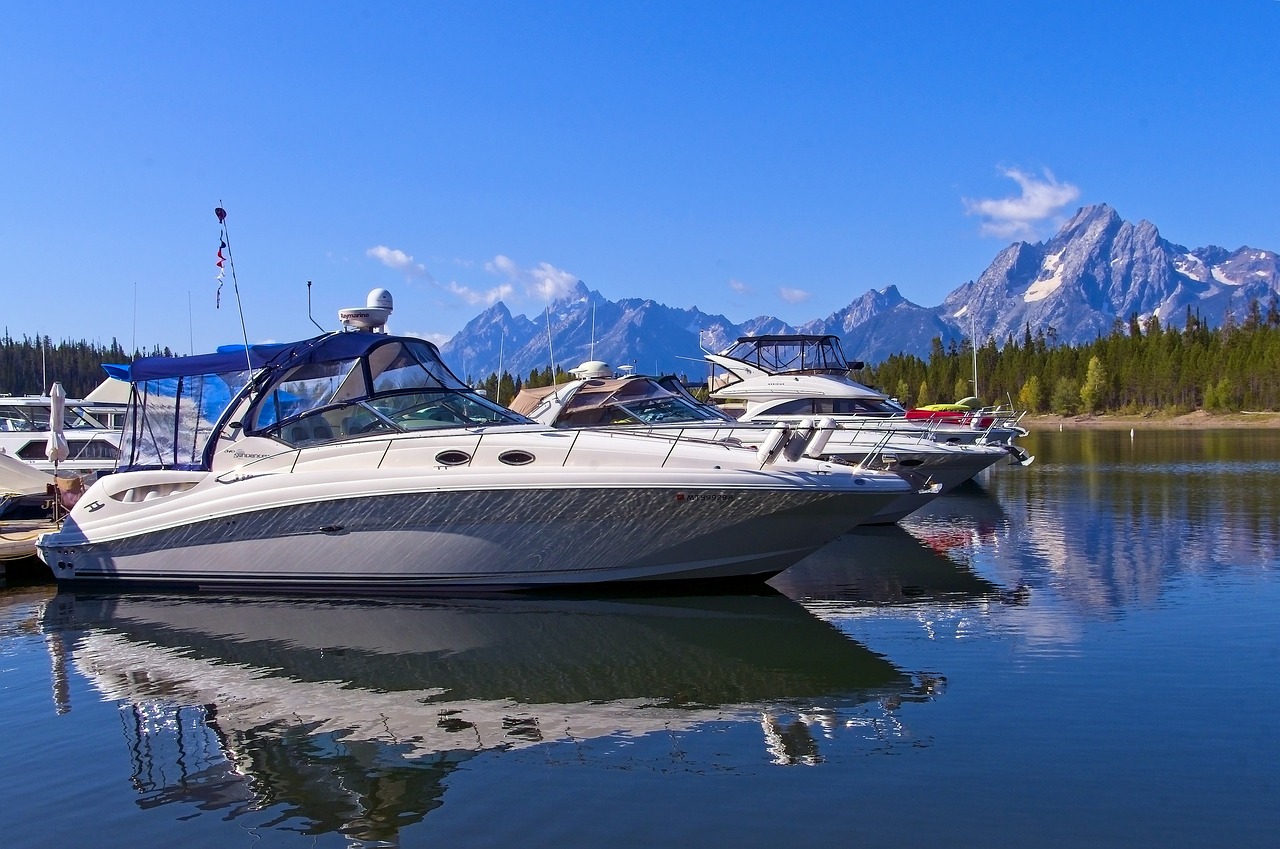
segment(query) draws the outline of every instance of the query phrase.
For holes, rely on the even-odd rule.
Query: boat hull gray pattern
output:
[[[768,578],[898,497],[824,491],[648,488],[544,489],[495,491],[440,491],[326,499],[205,519],[106,541],[73,543],[75,527],[66,527],[44,554],[59,581],[188,585],[197,587],[331,589],[383,592],[461,588],[519,588],[606,581],[703,580],[749,575]]]

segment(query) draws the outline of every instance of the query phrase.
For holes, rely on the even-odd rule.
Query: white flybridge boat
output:
[[[512,404],[512,409],[538,422],[560,428],[606,427],[699,436],[705,439],[729,440],[764,451],[768,445],[782,445],[793,454],[804,452],[811,457],[825,457],[862,468],[895,471],[912,483],[915,488],[865,521],[865,525],[894,523],[1008,456],[1004,447],[981,444],[956,444],[933,440],[929,429],[906,423],[840,422],[829,416],[797,416],[789,421],[737,421],[711,405],[700,403],[673,377],[653,378],[636,375],[615,377],[605,362],[590,362],[572,371],[578,378],[560,386],[521,390]]]
[[[736,343],[718,354],[704,352],[705,360],[728,371],[728,378],[715,384],[709,396],[719,402],[745,402],[745,409],[737,419],[748,422],[794,422],[806,417],[828,415],[842,425],[856,423],[862,427],[890,428],[899,433],[911,429],[924,438],[956,445],[993,445],[1002,447],[1018,464],[1028,465],[1034,458],[1014,441],[1028,432],[1018,424],[1023,413],[1001,408],[908,410],[889,397],[853,380],[849,375],[855,368],[844,356],[838,337],[831,335],[791,334],[739,338]]]
[[[63,400],[61,424],[69,452],[56,466],[60,472],[91,476],[111,471],[115,466],[119,453],[121,420],[126,405],[96,400],[93,396],[82,399]],[[0,396],[0,453],[5,453],[39,471],[53,474],[56,465],[49,459],[46,449],[52,427],[53,399],[48,394],[36,396]],[[105,387],[118,383],[108,377],[95,393],[105,392]]]
[[[477,394],[450,372],[431,343],[384,332],[392,301],[386,290],[373,290],[368,306],[339,313],[347,329],[296,343],[231,347],[205,356],[139,359],[128,368],[132,394],[117,471],[90,486],[58,530],[39,539],[38,552],[60,582],[178,585],[201,588],[389,592],[524,588],[614,582],[767,578],[860,523],[911,489],[898,475],[674,435],[557,430],[531,422]]]

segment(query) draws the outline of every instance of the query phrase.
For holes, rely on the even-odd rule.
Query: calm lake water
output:
[[[848,534],[753,595],[304,603],[275,599],[57,593],[50,585],[0,590],[0,794],[6,801],[5,847],[523,846],[710,846],[1272,847],[1280,840],[1280,434],[1270,432],[1033,433],[1033,467],[1002,467],[895,527]]]

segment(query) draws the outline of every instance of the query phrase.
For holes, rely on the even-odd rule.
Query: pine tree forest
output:
[[[1081,345],[1057,345],[1053,329],[1025,329],[1021,339],[1007,338],[1001,346],[991,339],[977,349],[976,366],[978,385],[975,392],[973,350],[968,339],[946,345],[936,337],[927,360],[911,354],[895,355],[858,373],[859,380],[894,396],[908,406],[949,402],[976,395],[987,405],[1001,403],[1034,412],[1063,414],[1213,411],[1280,411],[1280,311],[1274,298],[1265,311],[1254,301],[1245,320],[1211,328],[1189,309],[1181,326],[1163,326],[1158,319],[1117,321],[1109,335]],[[104,379],[101,363],[127,363],[131,358],[114,338],[108,347],[85,342],[54,342],[47,337],[13,339],[7,331],[0,341],[0,394],[20,395],[47,392],[44,382],[61,381],[70,397],[82,397]],[[554,377],[549,366],[523,376],[491,375],[476,385],[493,398],[509,404],[520,388],[549,385]],[[568,379],[558,368],[555,383]],[[167,349],[146,353],[172,355]]]
[[[1254,301],[1245,320],[1210,329],[1197,315],[1188,310],[1182,327],[1164,326],[1154,316],[1142,323],[1135,314],[1127,323],[1117,322],[1109,335],[1081,345],[1054,345],[1053,331],[1025,329],[1022,339],[1008,338],[1001,347],[992,340],[978,348],[976,362],[978,389],[973,388],[974,356],[968,340],[945,347],[936,337],[928,360],[910,355],[896,355],[860,373],[860,379],[912,406],[955,401],[975,394],[986,404],[1004,403],[1033,412],[1072,415],[1101,412],[1136,414],[1150,411],[1187,412],[1197,409],[1212,411],[1280,411],[1280,312],[1274,298],[1265,314]]]

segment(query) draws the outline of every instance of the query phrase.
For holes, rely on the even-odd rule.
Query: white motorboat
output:
[[[57,471],[92,477],[113,470],[119,454],[120,431],[125,404],[102,400],[94,398],[64,400],[62,427],[68,449],[67,457],[57,464]],[[47,456],[53,400],[49,395],[34,396],[0,396],[0,453],[5,453],[39,471],[53,474],[56,466]],[[103,385],[119,383],[108,377]],[[99,386],[94,393],[104,393],[104,387]]]
[[[739,338],[736,343],[718,354],[704,352],[705,359],[729,373],[711,389],[711,398],[720,402],[745,402],[745,408],[738,417],[741,421],[794,422],[806,417],[829,415],[842,424],[856,422],[865,427],[890,427],[899,431],[910,427],[931,440],[955,444],[999,445],[1020,464],[1027,465],[1034,459],[1014,441],[1028,432],[1018,424],[1023,413],[998,407],[960,410],[908,410],[889,397],[850,378],[855,369],[844,356],[838,337],[831,335],[791,334]]]
[[[708,580],[771,576],[850,529],[911,489],[900,476],[778,453],[763,457],[755,450],[679,435],[557,430],[527,420],[475,393],[448,370],[431,342],[383,333],[390,295],[375,289],[369,308],[345,311],[354,328],[291,344],[237,346],[202,356],[139,359],[128,369],[133,391],[117,470],[90,486],[57,532],[42,536],[37,550],[59,581],[312,591],[391,592],[521,588],[620,581]]]
[[[892,524],[1008,456],[1004,447],[972,443],[949,443],[932,439],[930,429],[904,423],[899,427],[862,421],[836,422],[835,417],[798,417],[778,427],[774,421],[738,421],[709,405],[700,403],[673,377],[655,379],[634,374],[616,378],[604,363],[595,363],[572,371],[585,376],[558,386],[522,390],[512,402],[512,409],[541,423],[559,427],[614,427],[680,434],[696,434],[712,440],[730,440],[757,448],[782,434],[782,443],[797,442],[794,448],[856,466],[897,472],[913,483],[914,490],[880,511],[864,524]]]

